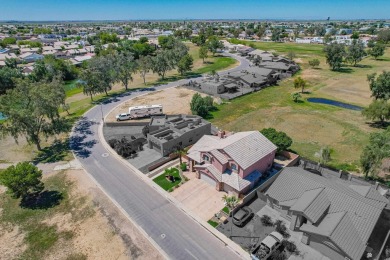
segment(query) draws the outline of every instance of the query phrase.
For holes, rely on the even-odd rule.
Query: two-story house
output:
[[[299,167],[286,167],[265,193],[268,205],[280,212],[282,216],[290,221],[290,229],[303,232],[302,237],[302,242],[312,247],[326,256],[333,260],[360,260],[369,245],[370,237],[376,235],[373,231],[377,224],[383,210],[389,201],[384,197],[372,186],[365,186],[337,179],[329,179],[307,171]]]
[[[219,132],[217,136],[205,135],[188,151],[188,155],[190,163],[190,170],[197,172],[197,178],[202,179],[210,184],[215,186],[218,191],[224,191],[238,195],[247,193],[267,170],[272,166],[277,148],[276,146],[258,131],[249,131],[247,132],[241,132],[227,135],[223,132]]]

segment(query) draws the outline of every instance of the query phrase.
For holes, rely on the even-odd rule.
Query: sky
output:
[[[0,20],[38,21],[81,20],[150,20],[173,19],[310,19],[325,19],[329,16],[331,20],[348,19],[390,19],[390,0],[0,0]]]

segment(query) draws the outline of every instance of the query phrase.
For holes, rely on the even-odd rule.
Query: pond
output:
[[[339,107],[347,109],[359,111],[363,110],[363,107],[358,106],[333,100],[322,98],[309,98],[306,100],[313,103],[317,103],[330,105]]]

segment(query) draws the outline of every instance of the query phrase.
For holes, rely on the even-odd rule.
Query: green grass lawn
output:
[[[83,91],[83,89],[78,87],[77,86],[77,79],[69,81],[67,81],[65,82],[64,86],[66,97],[70,97],[76,94],[84,92]]]
[[[221,210],[224,212],[229,215],[230,211],[228,207],[226,206]]]
[[[304,44],[292,43],[288,43],[280,42],[282,43],[268,42],[259,42],[240,40],[235,39],[231,39],[230,42],[237,44],[253,45],[255,48],[260,49],[266,51],[275,51],[280,54],[286,54],[290,51],[294,52],[299,56],[307,55],[311,55],[324,56],[323,51],[324,46],[320,44]]]
[[[194,71],[194,73],[201,74],[208,73],[214,70],[217,71],[225,69],[232,66],[233,65],[238,62],[236,60],[230,57],[218,57],[214,62],[201,68]]]
[[[172,175],[174,176],[175,180],[174,182],[171,182],[167,180],[165,176],[166,174],[164,173],[154,179],[153,180],[153,181],[165,190],[168,191],[173,188],[177,186],[180,182],[181,184],[181,178],[179,172],[179,170],[175,168],[171,168],[172,170]]]
[[[25,233],[24,242],[26,245],[26,249],[18,259],[43,259],[46,252],[60,243],[65,243],[74,236],[73,231],[59,231],[55,225],[44,223],[44,221],[50,219],[54,216],[60,214],[71,214],[72,221],[79,221],[91,216],[95,213],[91,206],[85,204],[86,201],[84,197],[70,197],[69,193],[73,187],[73,183],[69,181],[62,172],[50,177],[45,180],[45,189],[48,193],[43,197],[42,202],[34,206],[24,207],[20,207],[20,199],[12,199],[9,194],[4,193],[0,195],[0,208],[2,208],[2,212],[0,215],[0,223],[5,229],[19,227],[20,232]]]
[[[291,148],[302,156],[312,160],[317,160],[315,153],[319,151],[321,147],[328,146],[333,150],[332,159],[329,164],[333,167],[355,169],[359,159],[360,152],[368,141],[369,132],[376,131],[367,126],[364,119],[359,112],[335,107],[327,105],[311,103],[305,100],[309,97],[317,97],[316,93],[307,94],[303,94],[303,99],[301,103],[294,103],[291,97],[291,93],[296,91],[293,87],[293,79],[288,79],[281,82],[279,86],[275,86],[267,88],[255,93],[243,96],[217,106],[215,111],[211,112],[211,122],[222,129],[236,132],[241,131],[260,130],[268,127],[272,127],[280,131],[286,132],[293,140],[293,144]]]
[[[219,225],[217,222],[210,220],[208,222],[211,226],[215,228],[216,227]]]

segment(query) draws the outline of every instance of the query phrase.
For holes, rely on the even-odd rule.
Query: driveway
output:
[[[223,203],[222,198],[227,192],[220,192],[216,190],[214,186],[212,186],[204,181],[196,178],[194,173],[184,173],[190,180],[185,183],[171,193],[171,195],[181,202],[184,206],[203,220],[207,221],[213,217],[215,213],[221,210],[224,206],[224,201]]]

